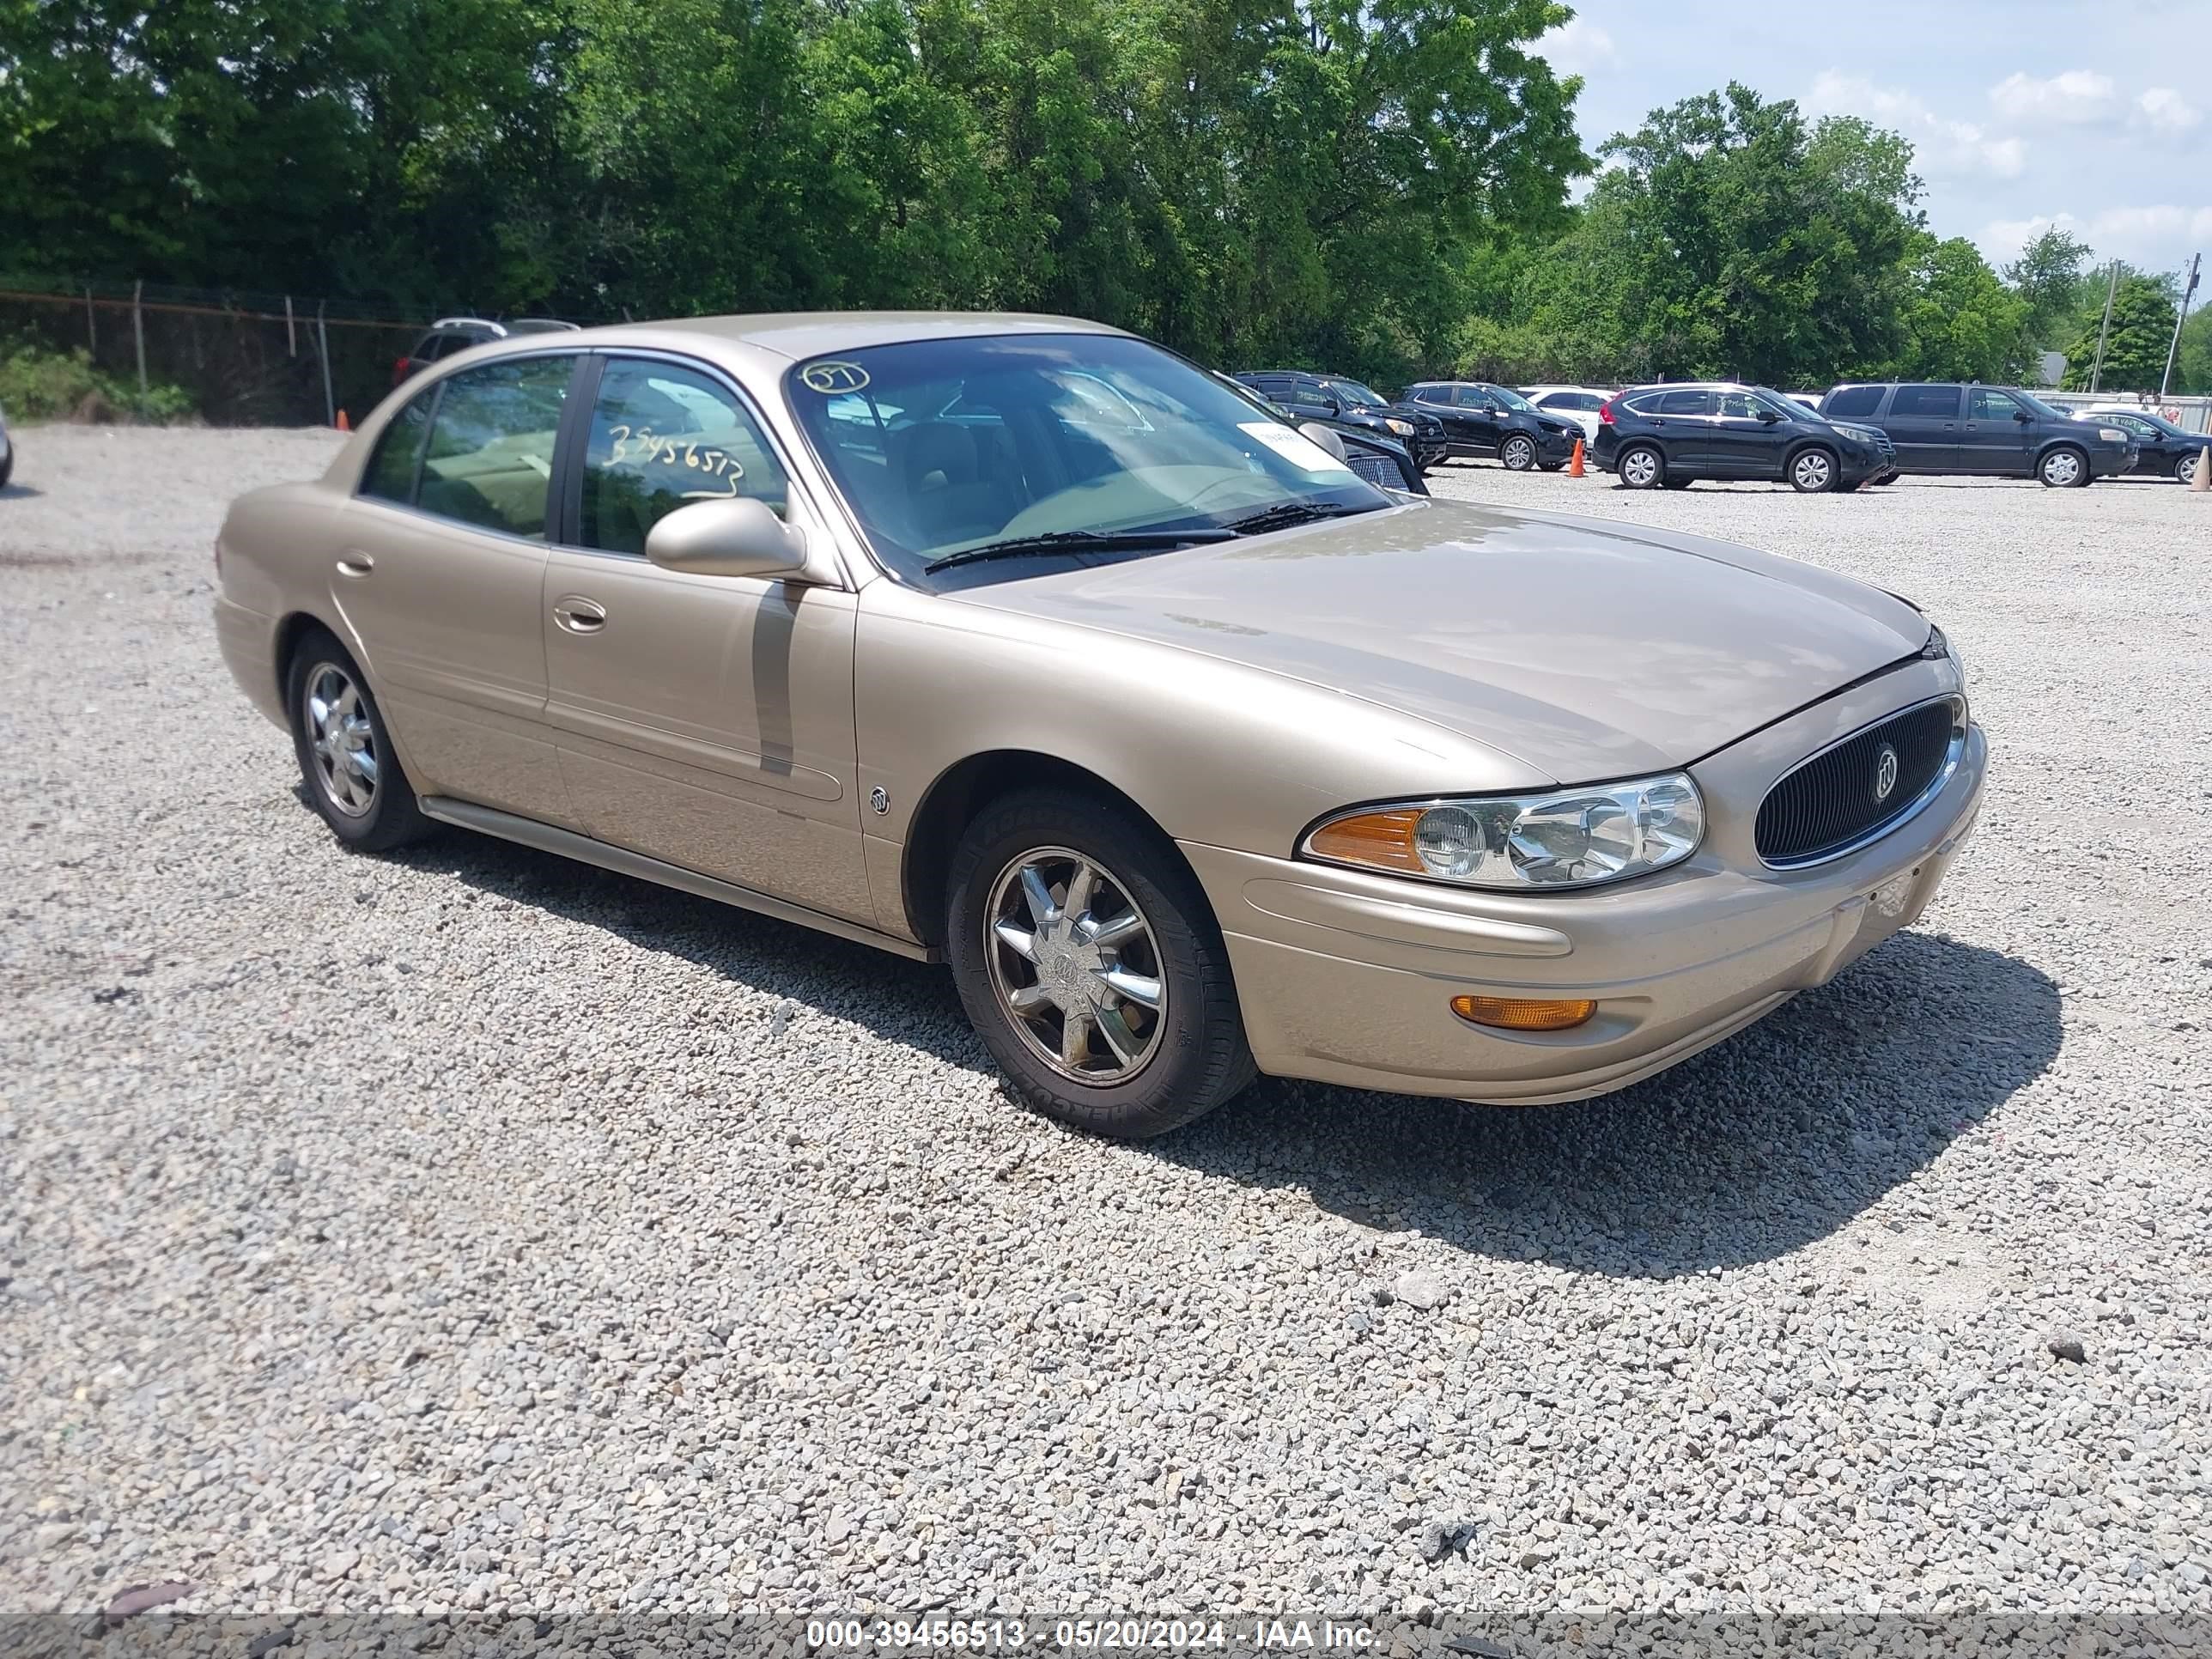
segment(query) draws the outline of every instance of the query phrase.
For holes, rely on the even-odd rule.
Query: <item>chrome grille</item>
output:
[[[1948,697],[1905,711],[1850,736],[1802,763],[1774,785],[1759,807],[1754,828],[1755,849],[1766,864],[1784,866],[1816,862],[1868,840],[1909,812],[1942,775],[1948,759],[1954,733],[1963,722],[1963,708]]]

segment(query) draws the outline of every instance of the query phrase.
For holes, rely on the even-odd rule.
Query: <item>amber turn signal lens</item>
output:
[[[1510,1030],[1549,1031],[1570,1029],[1587,1022],[1595,1012],[1597,1002],[1587,1000],[1530,1000],[1462,995],[1451,998],[1450,1006],[1455,1014],[1472,1023]]]
[[[1423,873],[1425,870],[1416,848],[1414,832],[1423,812],[1419,808],[1376,811],[1340,818],[1314,832],[1307,844],[1309,851],[1317,855],[1352,863]]]

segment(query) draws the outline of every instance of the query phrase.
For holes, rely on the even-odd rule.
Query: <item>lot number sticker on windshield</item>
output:
[[[1266,445],[1299,469],[1310,473],[1344,473],[1349,470],[1325,450],[1294,429],[1270,422],[1239,422],[1239,430]]]
[[[858,364],[842,361],[824,361],[808,365],[799,373],[802,382],[811,389],[823,395],[836,395],[860,392],[871,383],[867,371]]]

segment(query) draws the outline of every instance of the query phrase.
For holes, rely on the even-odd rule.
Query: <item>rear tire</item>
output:
[[[2086,454],[2079,449],[2061,446],[2046,452],[2037,462],[2036,477],[2047,488],[2081,487],[2089,482],[2089,470]]]
[[[338,641],[326,630],[314,627],[302,635],[294,647],[285,680],[288,717],[309,800],[338,840],[355,850],[380,853],[422,838],[435,827],[422,813],[389,738],[388,729],[364,675]]]
[[[2199,465],[2198,457],[2193,455],[2181,457],[2176,463],[2174,476],[2177,482],[2186,487],[2194,482],[2195,468]],[[0,469],[0,485],[5,483],[5,471]],[[2212,457],[2212,450],[2201,453]]]
[[[1632,489],[1650,489],[1659,486],[1666,479],[1666,464],[1662,454],[1654,447],[1645,444],[1632,444],[1620,452],[1615,465],[1616,474],[1624,486]]]
[[[1066,789],[1036,789],[1007,795],[987,805],[963,835],[951,868],[946,949],[965,1011],[1017,1096],[1042,1113],[1073,1127],[1118,1139],[1146,1139],[1178,1128],[1236,1096],[1255,1076],[1225,949],[1202,890],[1165,836],[1121,804]]]

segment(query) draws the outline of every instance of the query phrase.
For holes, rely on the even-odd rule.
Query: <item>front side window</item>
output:
[[[405,506],[413,502],[416,475],[429,426],[429,411],[435,388],[417,394],[394,416],[380,436],[361,484],[361,494]]]
[[[1850,418],[1871,416],[1881,404],[1885,388],[1880,386],[1862,386],[1841,388],[1824,400],[1822,412],[1832,418]]]
[[[1759,416],[1761,403],[1748,392],[1729,392],[1720,394],[1718,412],[1722,417],[1742,420],[1757,420]]]
[[[1333,391],[1346,407],[1381,408],[1387,407],[1386,401],[1370,388],[1360,383],[1341,380],[1330,380],[1322,384]]]
[[[1455,406],[1495,412],[1496,402],[1483,387],[1462,384],[1452,388],[1452,401]]]
[[[532,539],[544,540],[555,441],[576,358],[562,356],[502,360],[482,365],[444,381],[422,466],[418,504],[423,510],[482,527]]]
[[[876,346],[799,363],[786,377],[787,394],[797,419],[884,563],[901,575],[934,585],[924,565],[994,543],[1054,537],[1158,535],[1165,547],[1178,530],[1217,538],[1259,512],[1291,506],[1324,514],[1376,509],[1392,503],[1328,452],[1182,360],[1143,341],[1114,335],[1070,334],[961,337]],[[1039,571],[1024,561],[963,563],[959,580],[990,581]],[[1064,556],[1129,556],[1133,554],[1077,549]]]
[[[1899,386],[1892,408],[1892,416],[1949,419],[1958,416],[1961,399],[1960,388],[1955,386],[1915,384]]]
[[[659,519],[692,501],[738,496],[757,498],[781,516],[787,507],[787,477],[753,419],[733,393],[708,375],[678,365],[644,359],[616,358],[605,363],[592,410],[582,471],[579,537],[584,547],[633,555],[643,554],[647,533]],[[844,398],[828,416],[871,434],[873,426],[858,398]]]
[[[2010,421],[2021,411],[2019,404],[2002,392],[1978,387],[1971,391],[1968,397],[1966,419],[1978,422],[1996,422]]]
[[[1586,412],[1594,411],[1602,407],[1603,400],[1593,394],[1579,392],[1553,393],[1540,400],[1542,406],[1547,409]]]

